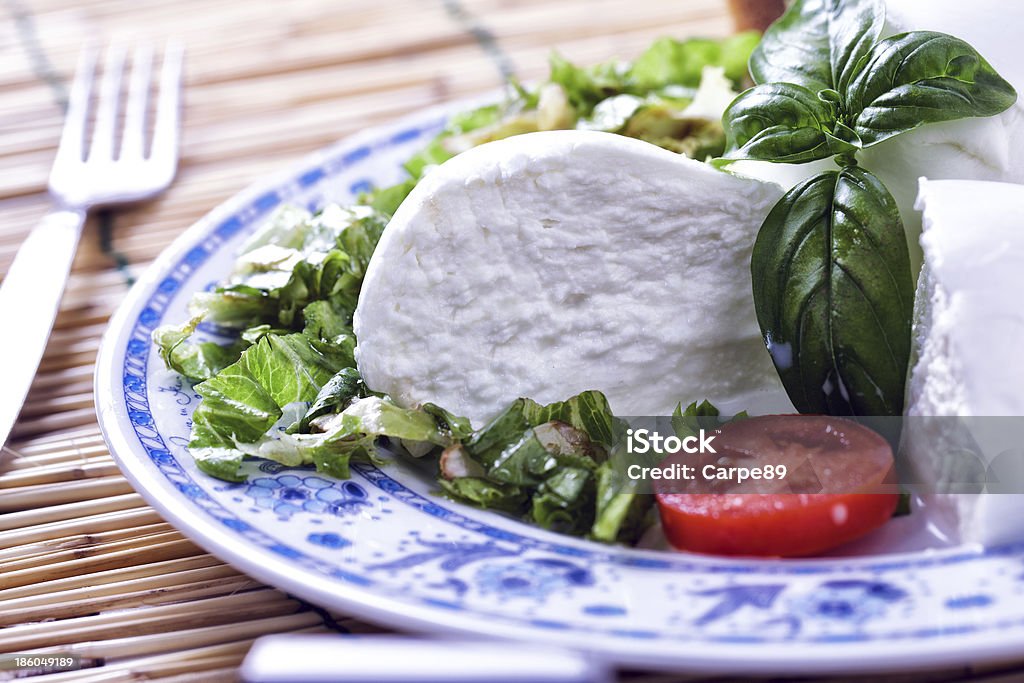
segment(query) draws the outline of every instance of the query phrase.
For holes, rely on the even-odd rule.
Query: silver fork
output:
[[[80,58],[71,89],[64,127],[49,181],[49,191],[56,207],[29,233],[0,285],[0,314],[10,329],[0,335],[0,447],[4,444],[18,416],[41,359],[58,308],[87,212],[92,208],[142,200],[159,194],[171,183],[177,167],[183,48],[172,42],[164,51],[151,149],[146,153],[147,117],[153,50],[143,46],[134,52],[123,126],[119,149],[117,135],[126,52],[122,47],[109,47],[100,86],[91,142],[86,152],[87,132],[98,51],[87,47]]]

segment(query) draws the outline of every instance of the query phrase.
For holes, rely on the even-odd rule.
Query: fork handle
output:
[[[77,209],[63,209],[48,213],[23,242],[0,286],[0,313],[5,325],[10,326],[0,337],[0,375],[3,379],[3,390],[0,394],[0,447],[5,442],[23,404],[46,346],[70,270],[86,213]]]

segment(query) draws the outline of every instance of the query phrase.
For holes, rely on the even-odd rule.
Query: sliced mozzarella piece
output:
[[[1024,365],[1021,361],[1024,338],[1024,185],[975,181],[922,181],[918,207],[923,211],[924,231],[921,238],[925,261],[917,302],[920,315],[914,338],[922,356],[912,374],[909,414],[978,416],[999,415],[1024,416]]]
[[[523,135],[473,148],[432,171],[404,202],[385,231],[368,268],[355,317],[358,367],[370,389],[385,392],[404,406],[432,401],[480,425],[520,395],[549,403],[591,388],[605,392],[614,410],[621,415],[668,415],[678,403],[705,398],[723,403],[723,410],[763,407],[745,394],[768,390],[784,411],[788,404],[759,334],[752,303],[749,260],[757,229],[781,193],[776,186],[719,172],[707,165],[636,140],[605,133],[560,131]]]
[[[906,444],[908,454],[920,480],[942,492],[973,490],[965,483],[983,481],[985,469],[994,468],[1002,479],[1000,489],[1011,493],[939,495],[936,506],[957,526],[961,540],[993,544],[1024,538],[1020,520],[1024,507],[1024,487],[1024,474],[1016,464],[1021,459],[1003,452],[1020,444],[1024,419],[1024,365],[1020,362],[1024,343],[1024,186],[1001,183],[944,180],[922,182],[918,206],[923,212],[924,231],[921,240],[925,258],[917,294],[914,331],[914,356],[908,388]]]

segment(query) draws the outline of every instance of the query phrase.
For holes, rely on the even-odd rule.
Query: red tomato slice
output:
[[[848,419],[820,416],[778,415],[751,418],[723,425],[713,443],[716,455],[673,455],[664,462],[695,465],[695,479],[660,483],[655,487],[662,526],[668,541],[678,549],[714,554],[787,557],[815,555],[859,537],[884,524],[893,515],[899,496],[892,482],[894,464],[892,451],[887,441],[873,431]],[[733,479],[704,478],[704,468],[710,466],[713,474],[739,467],[752,468],[785,465],[785,478],[736,480],[735,471]]]

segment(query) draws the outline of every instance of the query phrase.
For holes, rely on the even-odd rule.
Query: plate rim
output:
[[[169,487],[152,462],[137,453],[121,423],[126,417],[116,410],[119,341],[126,346],[133,321],[159,283],[182,257],[212,232],[216,226],[267,193],[294,184],[295,180],[347,149],[354,149],[393,136],[410,127],[426,127],[425,121],[442,121],[449,114],[495,98],[493,94],[425,108],[392,122],[372,126],[315,151],[273,173],[262,176],[209,211],[168,245],[141,275],[111,317],[101,339],[94,376],[94,394],[100,430],[116,463],[138,493],[176,528],[204,550],[261,581],[306,599],[389,627],[426,633],[471,633],[481,637],[535,640],[539,630],[523,625],[490,623],[474,611],[454,612],[405,602],[343,582],[327,582],[323,576],[314,584],[290,576],[288,562],[263,550],[257,560],[246,556],[247,544],[203,515],[195,506],[169,506],[162,492]],[[990,630],[958,638],[958,642],[979,641],[950,650],[947,638],[915,639],[911,655],[900,649],[886,653],[878,640],[805,645],[797,662],[786,643],[718,643],[711,641],[680,641],[677,648],[684,651],[697,644],[700,651],[671,656],[641,640],[629,640],[632,652],[614,651],[609,658],[613,663],[651,669],[746,673],[774,671],[807,673],[877,671],[889,666],[899,670],[930,668],[1019,656],[1019,638],[998,642]],[[544,639],[579,648],[580,640],[555,631],[543,631]],[[884,556],[889,563],[902,556],[920,556],[920,551]],[[761,564],[756,560],[728,560],[729,565]],[[968,553],[972,559],[988,556],[987,551]],[[867,558],[843,558],[858,564],[871,561]],[[736,659],[738,646],[745,650],[741,662]],[[640,555],[665,553],[630,549]],[[831,562],[823,559],[801,561],[810,564]],[[865,646],[872,650],[872,658],[864,658]],[[939,552],[964,551],[965,545]],[[940,561],[934,551],[928,563]]]

